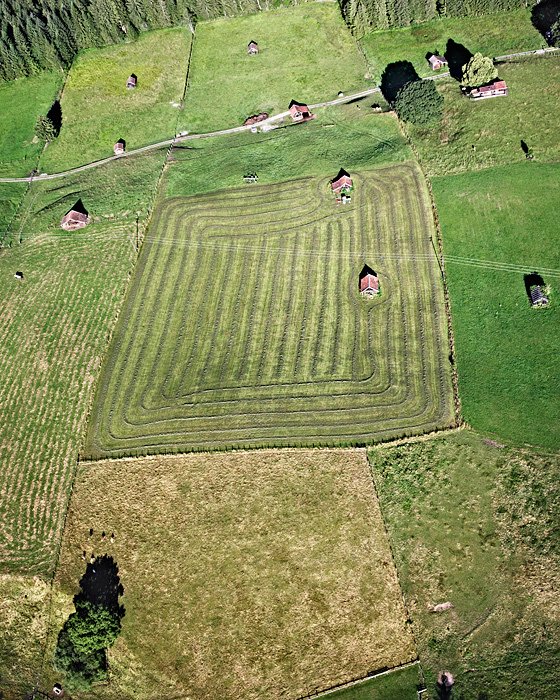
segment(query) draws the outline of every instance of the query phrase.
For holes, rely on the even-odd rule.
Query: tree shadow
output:
[[[62,111],[60,101],[56,100],[51,106],[46,116],[52,122],[55,132],[55,138],[59,135],[61,129],[62,123]]]
[[[553,46],[560,38],[560,3],[556,0],[542,0],[538,4],[534,5],[531,12],[531,20],[534,27],[544,38],[548,45]]]
[[[120,619],[125,616],[125,607],[119,603],[119,597],[124,594],[124,589],[120,581],[118,566],[111,556],[103,555],[87,565],[84,575],[80,581],[81,591],[74,597],[74,603],[87,602],[104,607]]]
[[[420,80],[419,76],[411,62],[407,61],[398,61],[387,65],[382,75],[381,79],[380,88],[383,95],[389,103],[393,103],[402,87],[413,81]]]
[[[472,52],[463,45],[450,38],[447,42],[446,49],[444,55],[448,63],[448,67],[450,75],[459,82],[462,78],[462,68],[473,56]]]

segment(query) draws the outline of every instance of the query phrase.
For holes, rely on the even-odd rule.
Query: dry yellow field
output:
[[[95,700],[162,697],[207,699],[296,698],[382,668],[396,666],[417,657],[396,573],[364,450],[301,450],[300,449],[157,457],[90,463],[80,466],[67,521],[55,587],[72,597],[85,567],[81,552],[112,555],[119,566],[125,610],[122,634],[109,654],[111,684],[94,688]]]

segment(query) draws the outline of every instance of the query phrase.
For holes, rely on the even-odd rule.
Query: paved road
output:
[[[13,183],[51,180],[66,177],[116,160],[167,147],[190,140],[202,139],[248,131],[253,127],[249,126],[239,126],[231,128],[206,133],[177,135],[175,137],[126,152],[120,155],[115,155],[68,170],[52,174],[41,174],[18,178],[0,178],[0,183]],[[310,109],[316,109],[343,104],[381,92],[380,87],[375,87],[331,100],[310,105]],[[515,53],[494,57],[495,61],[530,55],[541,55],[560,50],[553,47],[542,49]],[[260,128],[267,124],[273,126],[275,122],[282,121],[290,113],[286,111],[275,115],[259,123]],[[446,72],[427,77],[433,80],[448,77],[450,73]]]

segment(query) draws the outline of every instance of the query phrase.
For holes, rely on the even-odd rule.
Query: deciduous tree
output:
[[[461,84],[466,87],[478,87],[491,82],[497,77],[498,72],[491,58],[484,56],[478,52],[463,66]]]

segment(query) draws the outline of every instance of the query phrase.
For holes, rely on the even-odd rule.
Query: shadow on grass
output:
[[[382,94],[389,103],[394,102],[400,89],[409,83],[421,79],[411,62],[407,61],[398,61],[387,65],[382,75],[380,86]]]
[[[531,15],[531,21],[536,30],[542,35],[549,46],[556,46],[560,41],[560,2],[557,0],[543,0],[532,8]]]
[[[447,43],[444,55],[447,61],[450,75],[456,80],[460,81],[462,78],[462,68],[473,56],[472,52],[463,45],[454,41],[453,39],[449,39]]]

